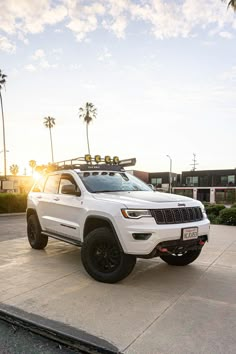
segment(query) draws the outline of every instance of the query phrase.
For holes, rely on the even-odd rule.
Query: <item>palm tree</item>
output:
[[[16,176],[18,174],[19,170],[19,169],[18,165],[14,164],[10,166],[10,171],[12,175]]]
[[[49,116],[44,118],[44,125],[48,128],[49,128],[50,135],[51,149],[51,153],[52,163],[54,163],[53,145],[52,140],[52,135],[51,130],[55,124],[55,118],[53,118]]]
[[[228,8],[231,7],[235,12],[236,10],[236,0],[232,0],[228,1],[229,0],[223,0],[224,2],[228,2]]]
[[[30,160],[29,163],[30,168],[31,166],[32,172],[32,176],[33,174],[34,169],[36,166],[36,161],[34,160]]]
[[[90,149],[88,133],[88,127],[89,125],[97,115],[97,110],[93,104],[87,102],[84,108],[79,108],[79,117],[83,119],[86,124],[86,131],[88,150],[89,155],[90,153]]]
[[[3,74],[1,70],[0,71],[0,96],[1,108],[2,118],[3,136],[3,144],[4,162],[4,175],[6,180],[6,164],[7,166],[6,159],[6,149],[5,132],[4,113],[3,108],[3,104],[1,91],[3,87],[4,85],[5,87],[6,79],[7,75]]]

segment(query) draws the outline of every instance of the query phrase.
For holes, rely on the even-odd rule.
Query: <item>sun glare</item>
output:
[[[39,172],[35,171],[33,173],[33,177],[34,181],[38,181],[41,177],[42,176]]]

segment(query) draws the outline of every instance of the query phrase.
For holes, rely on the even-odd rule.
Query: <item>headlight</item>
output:
[[[123,216],[126,218],[137,219],[144,217],[151,217],[151,214],[149,210],[145,210],[131,209],[122,209],[121,211]]]
[[[204,205],[202,203],[201,207],[202,213],[205,213],[206,215],[206,210]]]

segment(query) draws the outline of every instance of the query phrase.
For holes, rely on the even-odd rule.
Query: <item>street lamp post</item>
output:
[[[169,175],[169,192],[172,193],[172,159],[169,155],[165,155],[169,158],[170,162]]]
[[[6,180],[6,163],[5,165],[6,157],[6,153],[10,152],[8,151],[10,150],[2,150],[1,149],[0,154],[3,153],[4,153],[4,174]]]

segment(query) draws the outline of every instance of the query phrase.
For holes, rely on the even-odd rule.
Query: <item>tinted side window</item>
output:
[[[71,175],[67,174],[63,174],[61,177],[59,189],[59,194],[61,194],[61,190],[64,185],[75,185],[76,187],[76,191],[79,191],[79,189],[74,179]]]
[[[52,175],[48,177],[44,188],[44,192],[47,193],[57,194],[58,193],[58,189],[59,185],[60,175]]]

